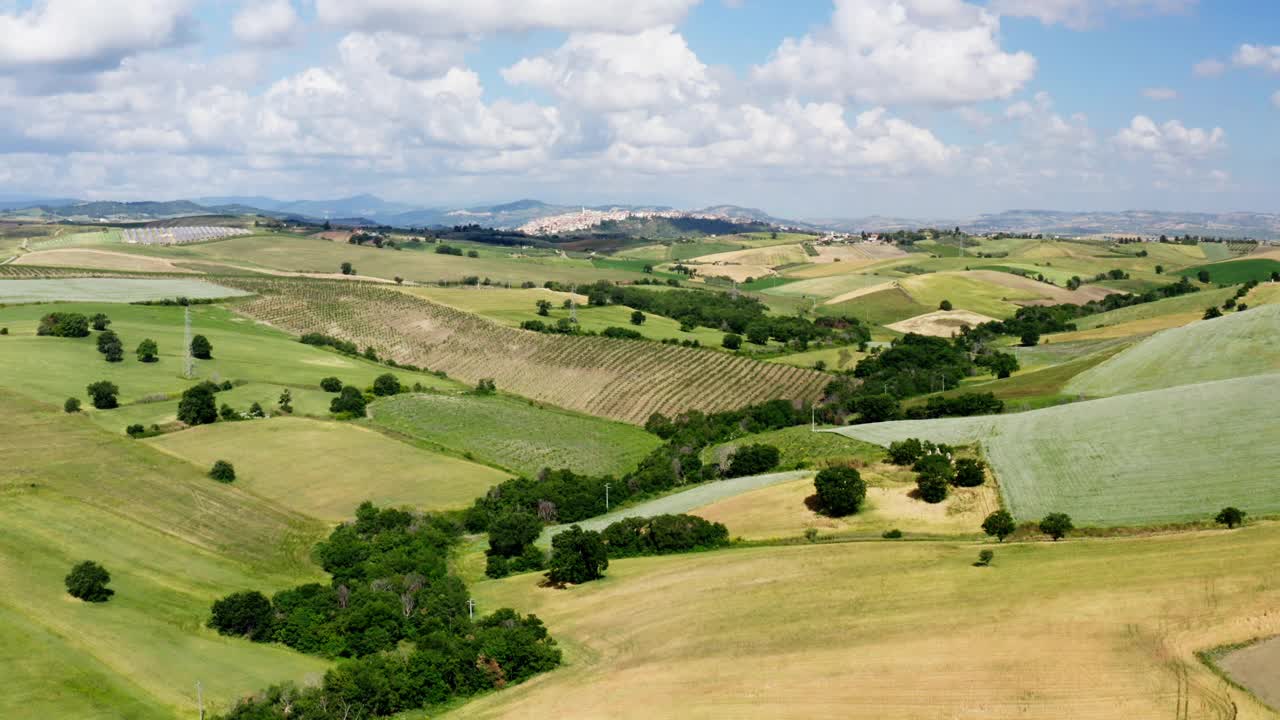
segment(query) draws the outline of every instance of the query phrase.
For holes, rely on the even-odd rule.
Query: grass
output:
[[[1209,271],[1211,283],[1233,285],[1255,280],[1261,282],[1269,280],[1273,272],[1280,272],[1280,261],[1269,258],[1247,258],[1191,267],[1179,271],[1179,275],[1196,278],[1201,270]]]
[[[891,278],[868,274],[850,273],[787,283],[763,290],[767,294],[791,297],[815,297],[821,300],[838,296],[844,293],[888,282]]]
[[[1239,312],[1230,312],[1222,317],[1160,332],[1098,366],[1074,378],[1065,389],[1069,392],[1095,397],[1280,371],[1280,336],[1275,332],[1280,323],[1280,305],[1266,305]]]
[[[1033,409],[1061,403],[1075,398],[1064,390],[1066,385],[1079,374],[1093,368],[1124,349],[1123,345],[1110,344],[1091,355],[1038,369],[1021,371],[1005,379],[989,379],[963,383],[960,387],[909,401],[908,406],[924,404],[929,397],[952,397],[968,393],[991,393],[1005,402],[1007,411],[1019,411]]]
[[[501,396],[416,394],[397,396],[374,404],[370,409],[375,423],[390,430],[458,452],[471,453],[476,459],[532,477],[545,467],[559,468],[568,467],[577,472],[597,474],[619,474],[634,468],[639,461],[661,443],[657,438],[633,426],[539,406],[527,401]]]
[[[122,303],[183,297],[194,298],[224,298],[245,295],[241,292],[200,280],[168,279],[86,278],[66,278],[62,279],[29,279],[7,280],[0,282],[0,303],[39,303],[73,301],[80,302]]]
[[[368,429],[349,424],[283,417],[267,420],[209,425],[144,441],[158,449],[187,460],[204,469],[220,458],[232,462],[237,471],[236,486],[284,507],[329,522],[339,522],[354,515],[354,509],[365,499],[383,506],[408,506],[422,510],[446,510],[469,506],[474,499],[509,476],[497,469],[413,447]]]
[[[89,420],[68,414],[0,389],[0,452],[7,460],[0,468],[0,645],[10,680],[0,686],[0,717],[172,717],[195,712],[195,682],[202,682],[207,706],[224,710],[231,699],[270,683],[316,676],[327,667],[323,662],[279,648],[219,636],[203,627],[212,599],[246,587],[280,588],[315,579],[318,573],[305,556],[322,529],[317,523],[279,509],[237,488],[214,484],[196,467],[95,427]],[[61,580],[72,563],[94,558],[111,572],[115,597],[103,605],[84,604],[67,596]]]
[[[1190,717],[1267,716],[1265,709],[1243,693],[1224,685],[1195,659],[1194,650],[1280,628],[1272,609],[1280,599],[1280,579],[1274,571],[1280,527],[1267,523],[1240,531],[1053,543],[881,542],[740,548],[710,553],[613,561],[604,580],[562,590],[538,587],[536,576],[524,575],[472,586],[481,610],[519,606],[543,619],[566,651],[566,667],[524,685],[470,702],[449,714],[450,719],[545,716],[804,718],[832,716],[873,719],[1065,717],[1087,720],[1163,717],[1185,697]],[[979,547],[996,550],[992,568],[973,568]]]
[[[830,433],[812,432],[809,427],[800,426],[751,435],[706,449],[700,455],[704,463],[712,463],[728,456],[736,448],[751,444],[765,444],[777,447],[780,452],[779,468],[785,469],[820,466],[830,463],[864,463],[882,459],[885,451],[881,447]]]
[[[1280,426],[1280,404],[1272,400],[1279,375],[1266,375],[1131,394],[1010,415],[919,421],[904,421],[847,427],[837,432],[880,445],[911,436],[954,444],[981,442],[998,476],[1009,510],[1021,520],[1036,520],[1050,512],[1068,512],[1079,525],[1138,525],[1207,519],[1226,505],[1237,505],[1254,516],[1280,512],[1280,490],[1272,479],[1280,469],[1280,446],[1267,440],[1265,429]]]
[[[1084,317],[1073,322],[1082,330],[1117,325],[1131,322],[1194,313],[1203,314],[1204,309],[1210,306],[1219,306],[1229,298],[1234,296],[1237,288],[1222,288],[1205,290],[1175,297],[1167,298],[1148,303],[1144,303]]]
[[[891,288],[832,305],[820,306],[816,309],[821,315],[854,317],[870,325],[887,325],[935,310],[937,306],[926,306],[919,303],[900,288]]]
[[[857,351],[857,346],[851,347],[838,347],[824,348],[786,355],[766,360],[770,362],[785,364],[801,367],[814,367],[817,362],[824,362],[829,371],[846,370],[852,370],[856,363],[867,355]]]
[[[968,310],[992,317],[1005,318],[1012,316],[1019,307],[1012,300],[1033,300],[1040,296],[1032,292],[1004,287],[963,275],[934,273],[905,279],[900,284],[916,303],[935,310],[943,300],[949,300],[956,309]]]

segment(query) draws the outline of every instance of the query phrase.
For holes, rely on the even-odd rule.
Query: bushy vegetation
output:
[[[978,415],[999,414],[1003,412],[1005,406],[1004,401],[995,397],[993,393],[963,393],[953,396],[936,396],[928,398],[926,405],[909,408],[906,413],[908,419],[928,419],[946,417],[965,417]]]
[[[353,386],[348,385],[341,388],[338,396],[331,401],[330,412],[336,415],[359,418],[365,416],[367,404],[363,394],[359,389]]]
[[[700,517],[682,514],[667,514],[648,517],[631,517],[610,524],[601,533],[609,558],[616,558],[666,554],[718,548],[729,545],[729,531],[723,524],[710,522]]]
[[[337,527],[314,551],[315,558],[331,577],[330,584],[312,583],[276,593],[271,599],[257,592],[239,592],[215,602],[209,625],[223,634],[241,636],[259,642],[279,642],[300,651],[331,658],[352,658],[327,672],[319,687],[275,687],[241,703],[225,717],[229,720],[296,717],[314,718],[381,717],[515,684],[560,664],[560,652],[539,619],[503,609],[478,620],[469,619],[469,596],[463,582],[447,571],[447,555],[462,529],[441,516],[420,515],[397,509],[380,509],[367,502],[358,508],[355,520]]]
[[[1075,331],[1078,327],[1071,321],[1087,316],[1196,292],[1200,289],[1183,276],[1178,282],[1136,294],[1115,293],[1082,305],[1066,304],[1047,306],[1029,306],[1018,308],[1013,318],[982,324],[972,331],[979,335],[1008,335],[1022,338],[1024,346],[1037,344],[1040,335],[1059,332]],[[1034,336],[1035,342],[1026,342]]]
[[[209,477],[214,480],[219,482],[228,483],[233,482],[236,478],[236,473],[233,464],[225,460],[216,460],[209,471]]]
[[[154,340],[147,338],[140,342],[136,350],[136,355],[139,362],[146,363],[152,363],[158,361],[158,345]]]
[[[548,568],[548,578],[551,582],[561,584],[569,583],[578,584],[599,579],[609,564],[607,549],[599,532],[586,530],[577,525],[573,525],[567,530],[557,534],[552,539],[552,550]]]
[[[981,527],[988,536],[994,536],[1001,542],[1016,530],[1016,523],[1012,515],[1007,511],[1002,509],[989,514],[984,520]]]
[[[300,338],[300,342],[304,344],[320,347],[329,347],[342,354],[352,356],[356,356],[360,354],[358,347],[355,343],[343,340],[320,333],[304,333]]]
[[[105,602],[114,594],[114,590],[107,587],[111,579],[108,571],[96,562],[86,561],[75,565],[65,579],[66,590],[71,596],[86,602]]]
[[[864,502],[866,493],[866,486],[859,472],[851,467],[834,467],[821,470],[814,480],[818,508],[822,513],[832,517],[841,517],[856,513]]]
[[[765,473],[777,467],[780,459],[780,452],[776,447],[765,444],[750,444],[737,449],[732,456],[724,475],[729,478],[760,474]]]
[[[90,333],[89,319],[85,315],[78,313],[69,313],[55,312],[44,316],[39,323],[37,330],[37,336],[70,337],[68,338],[87,337]]]
[[[92,405],[97,409],[112,409],[119,406],[117,397],[120,391],[114,383],[104,380],[87,385],[86,391],[91,400]]]
[[[343,387],[342,381],[336,377],[326,377],[320,381],[320,388],[326,392],[336,393],[341,391]]]
[[[193,357],[200,359],[212,359],[212,355],[213,347],[210,341],[203,335],[196,334],[192,339],[190,346],[190,350]]]
[[[196,425],[214,423],[218,418],[218,411],[215,398],[217,386],[210,382],[204,382],[193,386],[184,391],[178,406],[177,416],[178,420],[188,425]]]
[[[1070,516],[1064,513],[1049,513],[1038,524],[1039,530],[1047,535],[1049,535],[1055,542],[1068,534],[1074,529],[1074,524]]]

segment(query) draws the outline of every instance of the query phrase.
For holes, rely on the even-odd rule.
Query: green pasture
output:
[[[1207,271],[1210,276],[1210,283],[1217,285],[1225,284],[1230,285],[1241,284],[1251,280],[1260,282],[1270,280],[1272,273],[1280,272],[1280,261],[1269,258],[1253,258],[1226,261],[1212,264],[1189,267],[1179,272],[1180,275],[1195,279],[1200,271]]]

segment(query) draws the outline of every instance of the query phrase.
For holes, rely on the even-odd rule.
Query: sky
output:
[[[423,207],[479,205],[530,197],[563,204],[747,205],[788,217],[965,217],[1011,209],[1233,211],[1280,212],[1280,2],[1270,0],[340,0],[0,0],[0,195],[130,200],[259,195],[285,199],[326,199],[366,193]]]

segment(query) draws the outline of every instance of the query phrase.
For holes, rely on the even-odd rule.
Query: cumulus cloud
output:
[[[1097,24],[1109,13],[1116,12],[1133,15],[1165,14],[1186,12],[1197,4],[1197,0],[992,0],[989,6],[992,11],[1009,16],[1033,18],[1045,24],[1062,24],[1075,29],[1083,29]]]
[[[99,68],[117,64],[124,58],[142,51],[175,45],[185,38],[192,0],[36,0],[29,9],[0,14],[0,68],[23,66],[51,66]]]
[[[1000,48],[998,16],[962,0],[837,0],[830,26],[798,39],[787,38],[765,64],[753,69],[755,80],[795,92],[875,103],[912,102],[957,105],[1009,96],[1024,86],[1036,72],[1036,60],[1026,52],[1009,53]]]
[[[1162,87],[1151,87],[1143,89],[1142,95],[1150,100],[1157,101],[1172,101],[1178,99],[1179,93],[1174,89]]]
[[[1239,67],[1254,68],[1259,68],[1272,73],[1280,73],[1280,45],[1274,46],[1267,46],[1247,44],[1242,44],[1233,56],[1233,63]]]
[[[699,0],[519,0],[468,0],[462,3],[451,0],[316,0],[316,14],[322,22],[344,28],[370,31],[387,30],[435,35],[444,35],[541,29],[630,33],[680,21]]]
[[[1227,70],[1227,65],[1220,60],[1211,58],[1196,63],[1193,67],[1193,74],[1198,77],[1217,77],[1223,74]]]
[[[502,71],[503,78],[510,84],[538,87],[578,106],[597,111],[609,111],[706,100],[715,95],[719,87],[709,76],[706,67],[688,47],[683,37],[669,25],[629,35],[606,33],[574,34],[563,46],[544,56],[523,59]]]
[[[1218,126],[1210,130],[1198,128],[1188,128],[1176,119],[1159,124],[1145,115],[1138,115],[1133,118],[1129,126],[1120,130],[1114,137],[1115,143],[1125,149],[1149,155],[1162,165],[1175,165],[1188,161],[1202,159],[1225,148],[1226,144],[1225,131]]]
[[[275,44],[288,40],[296,31],[299,25],[299,17],[290,0],[248,0],[232,19],[232,31],[241,42],[253,45],[268,45]]]

